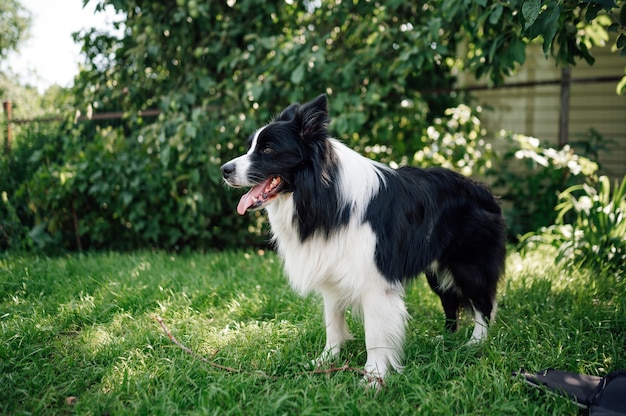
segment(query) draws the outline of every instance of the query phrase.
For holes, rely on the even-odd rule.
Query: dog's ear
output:
[[[327,128],[329,121],[327,101],[326,95],[322,94],[313,100],[302,105],[299,110],[301,125],[301,134],[304,139],[316,137],[326,138],[327,134]]]
[[[274,121],[288,121],[294,119],[296,112],[300,107],[300,103],[293,103],[287,107],[283,110],[281,112],[275,119]]]

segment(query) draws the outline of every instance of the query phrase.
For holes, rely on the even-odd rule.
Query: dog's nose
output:
[[[231,163],[227,163],[221,166],[222,175],[224,179],[227,179],[235,173],[236,167],[235,169],[235,164]]]

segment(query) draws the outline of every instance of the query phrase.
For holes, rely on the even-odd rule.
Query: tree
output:
[[[121,126],[97,126],[96,130],[79,127],[63,137],[63,150],[53,152],[63,157],[41,168],[29,184],[40,221],[47,221],[49,231],[83,238],[83,246],[124,248],[149,245],[164,247],[241,245],[252,238],[247,229],[260,230],[260,217],[240,218],[232,215],[238,195],[222,186],[219,165],[244,150],[246,137],[290,102],[307,100],[325,91],[329,96],[333,132],[361,152],[379,160],[401,164],[417,163],[440,131],[451,137],[459,118],[472,119],[470,110],[445,112],[465,99],[455,88],[457,71],[466,70],[499,84],[524,61],[526,45],[534,38],[543,37],[546,54],[570,65],[580,56],[591,62],[592,33],[610,29],[623,32],[624,0],[619,17],[613,15],[618,5],[611,0],[564,1],[508,0],[368,1],[233,0],[200,2],[195,0],[94,0],[98,11],[110,5],[119,13],[118,32],[85,31],[74,36],[83,46],[85,62],[73,89],[77,102],[96,111],[123,110],[127,114]],[[155,106],[163,111],[157,120],[149,123],[140,111]],[[477,140],[481,131],[471,122],[462,140]],[[450,152],[451,157],[479,156],[479,152]],[[616,45],[623,49],[623,33],[619,34]]]
[[[592,66],[594,60],[591,47],[603,43],[607,38],[607,32],[617,32],[615,47],[622,56],[626,56],[626,0],[584,0],[580,1],[560,0],[513,0],[494,2],[483,0],[460,2],[453,0],[444,0],[439,2],[441,16],[446,23],[443,27],[441,33],[456,33],[466,39],[468,47],[462,59],[466,68],[478,77],[488,75],[493,83],[499,84],[515,70],[516,64],[524,64],[526,45],[534,39],[541,38],[546,58],[550,56],[555,59],[556,64],[562,66],[575,66],[577,59],[583,59]]]
[[[18,0],[0,0],[0,62],[6,59],[10,51],[17,50],[21,41],[27,37],[31,22],[30,12],[22,6]],[[0,99],[6,94],[6,85],[13,82],[9,75],[1,73],[9,68],[0,67]]]
[[[30,13],[21,4],[18,0],[0,0],[0,59],[5,59],[11,50],[16,50],[20,42],[26,38],[30,25],[31,20]]]
[[[351,1],[316,2],[241,0],[202,3],[192,0],[149,2],[134,0],[97,0],[97,10],[110,4],[120,13],[125,30],[121,38],[92,31],[76,36],[84,45],[87,66],[79,90],[86,93],[84,100],[102,108],[135,110],[156,105],[166,110],[189,114],[192,108],[210,108],[217,119],[234,121],[239,130],[252,128],[249,117],[265,119],[291,101],[303,100],[327,90],[331,96],[336,132],[356,145],[371,143],[394,144],[404,155],[411,146],[402,136],[410,136],[461,98],[449,96],[455,81],[454,73],[460,70],[470,71],[478,77],[488,76],[492,83],[499,84],[525,61],[526,44],[541,37],[546,56],[553,56],[558,65],[574,65],[579,57],[593,64],[592,46],[602,41],[607,30],[618,32],[616,47],[626,55],[626,1],[600,0],[567,1],[557,0],[514,0],[491,2],[486,0],[390,1],[383,2]]]

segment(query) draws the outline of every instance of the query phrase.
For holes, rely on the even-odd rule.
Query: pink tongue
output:
[[[254,197],[259,195],[262,190],[258,184],[241,197],[237,207],[237,211],[240,215],[244,215],[249,207],[254,204],[253,199]]]
[[[258,199],[262,199],[263,190],[266,188],[267,184],[271,179],[251,188],[246,194],[242,196],[239,202],[237,207],[237,211],[240,215],[244,215],[249,207],[253,205],[258,201]],[[256,202],[253,198],[257,198]]]

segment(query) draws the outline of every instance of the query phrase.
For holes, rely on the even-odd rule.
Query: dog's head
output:
[[[269,124],[258,129],[248,140],[248,152],[228,162],[221,167],[223,178],[228,185],[235,187],[252,187],[241,199],[237,208],[238,213],[242,215],[249,210],[257,210],[265,207],[282,194],[294,192],[299,178],[306,173],[317,170],[314,166],[318,164],[320,158],[327,157],[328,149],[327,137],[328,113],[326,95],[320,95],[315,99],[302,105],[296,103],[287,107]]]

